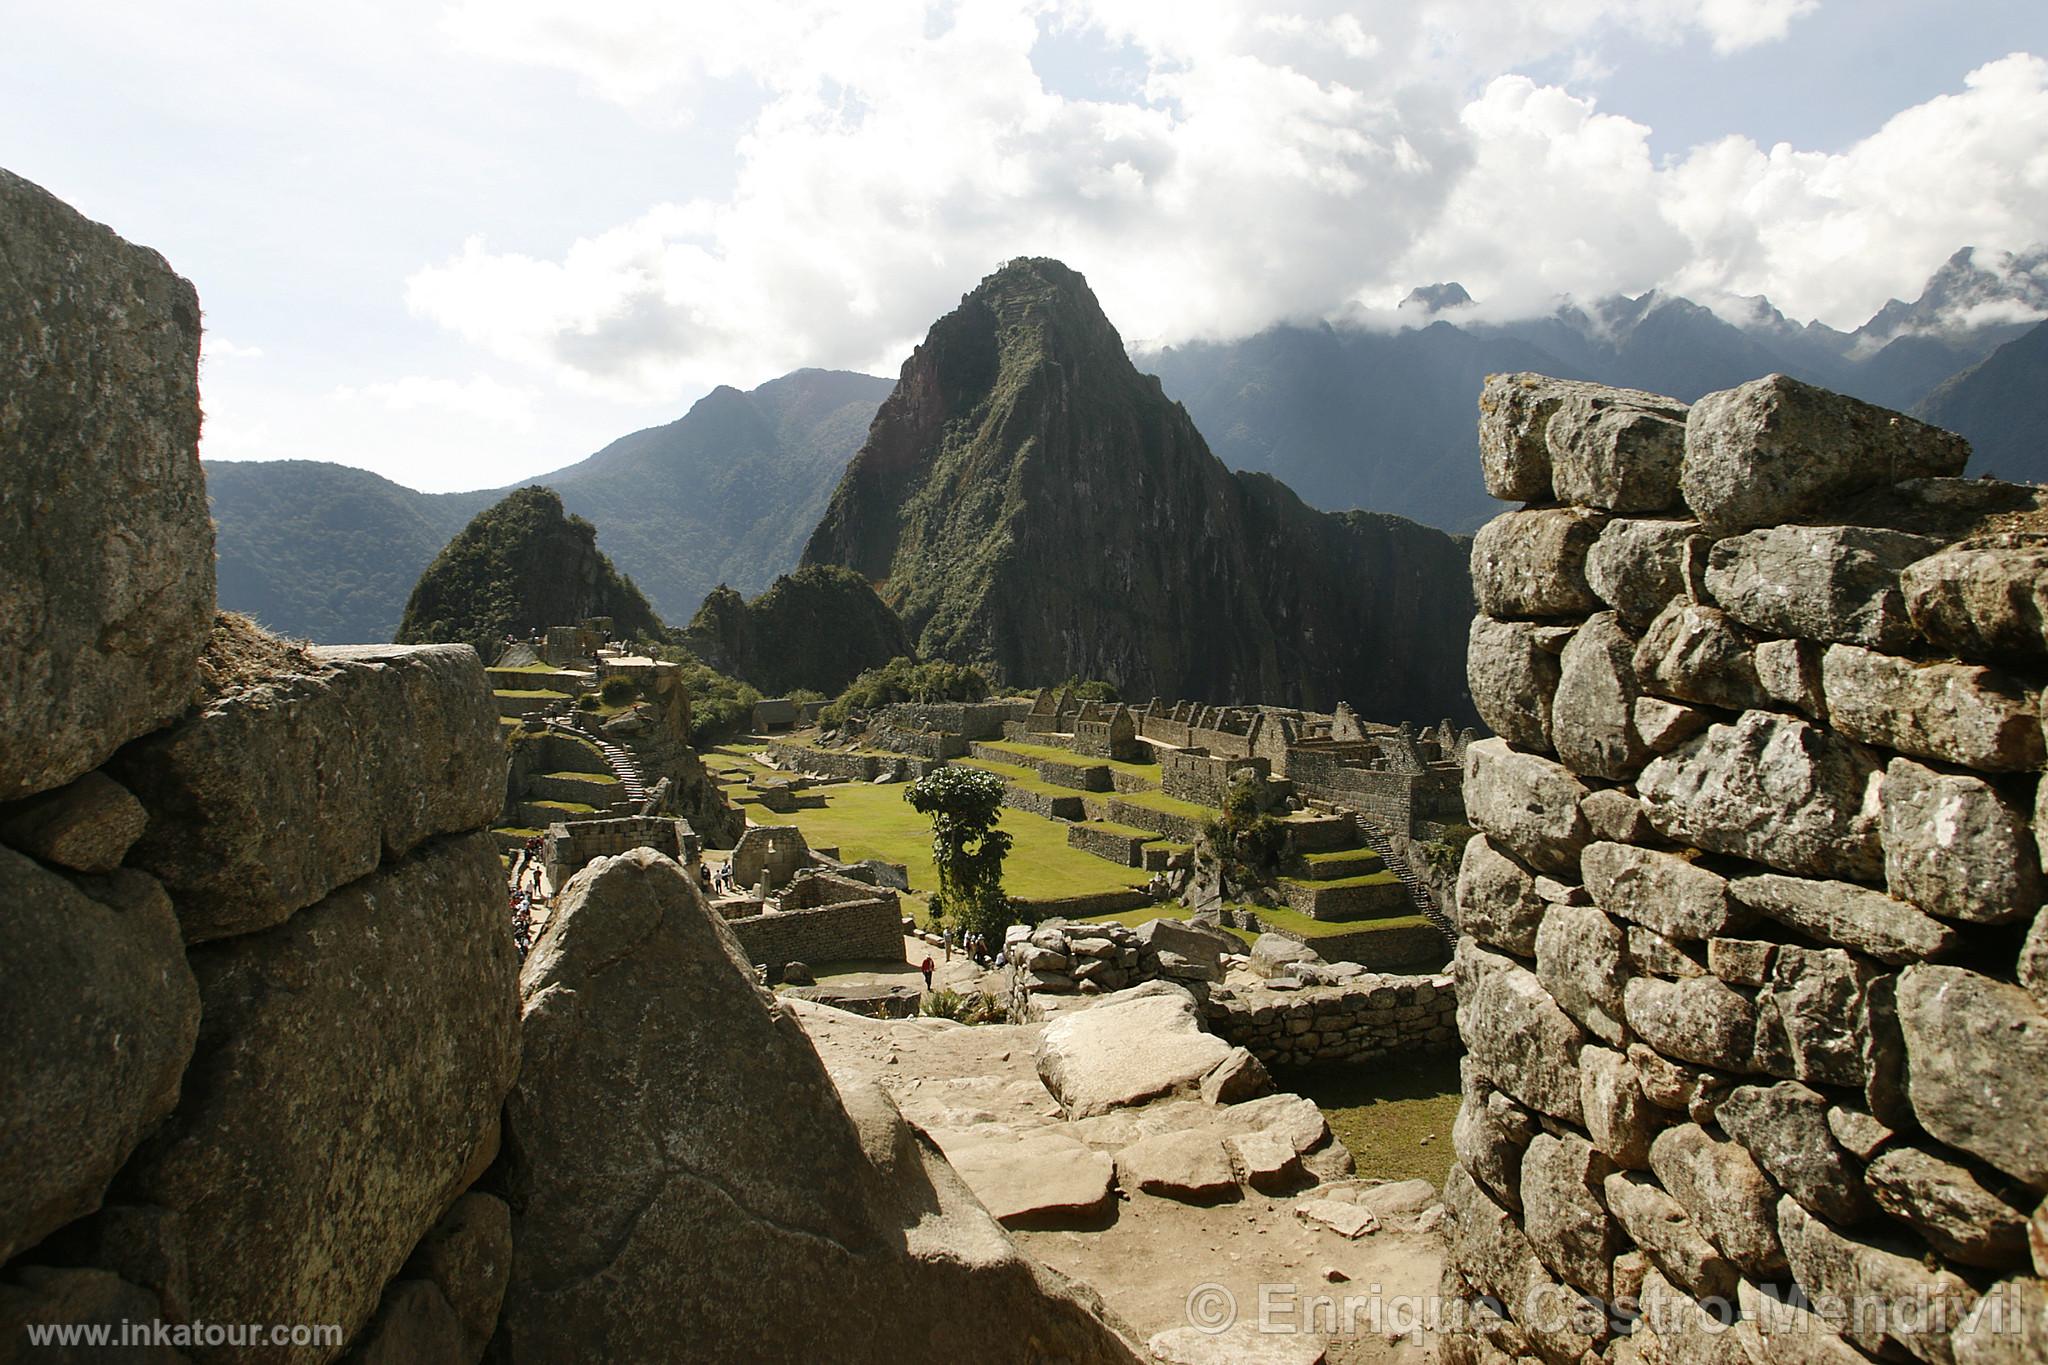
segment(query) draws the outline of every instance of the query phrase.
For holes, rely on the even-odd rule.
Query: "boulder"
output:
[[[1915,1116],[1930,1134],[2041,1190],[2048,1190],[2048,1013],[2024,990],[1957,967],[1914,963],[1899,974],[1896,1005],[1905,1043],[1908,1091]]]
[[[1473,940],[1462,939],[1456,951],[1458,1032],[1483,1075],[1492,1085],[1527,1106],[1573,1123],[1582,1122],[1576,1058],[1586,1039],[1582,1030],[1545,990],[1535,974],[1504,957],[1479,948]]]
[[[1246,1185],[1268,1194],[1279,1193],[1299,1183],[1304,1175],[1301,1156],[1292,1143],[1282,1136],[1268,1131],[1228,1135],[1223,1140],[1239,1179]]]
[[[1991,784],[1976,776],[1940,772],[1904,758],[1894,758],[1887,768],[1880,803],[1886,884],[1893,894],[1943,918],[1976,923],[2005,923],[2033,914],[2043,900],[2043,881],[2034,835],[2025,812]]]
[[[1254,942],[1249,957],[1251,970],[1257,975],[1268,979],[1290,973],[1296,964],[1313,964],[1321,961],[1320,954],[1300,940],[1281,934],[1268,932],[1260,934]]]
[[[343,1365],[463,1365],[473,1359],[466,1349],[460,1322],[438,1287],[427,1280],[400,1278],[386,1287],[375,1313],[343,1359]]]
[[[1701,965],[1697,945],[1689,950],[1673,939],[1643,926],[1629,925],[1626,936],[1628,955],[1639,973],[1676,979],[1709,974],[1711,967]],[[1714,945],[1733,941],[1721,938],[1708,940],[1708,961],[1711,965]]]
[[[1474,593],[1479,612],[1498,619],[1535,619],[1580,617],[1600,609],[1600,603],[1586,579],[1586,557],[1604,522],[1602,515],[1573,508],[1546,508],[1503,513],[1475,533],[1470,562]]]
[[[1558,1278],[1604,1301],[1612,1296],[1612,1263],[1624,1240],[1603,1202],[1602,1184],[1614,1167],[1586,1139],[1573,1135],[1558,1136],[1547,1132],[1537,1134],[1528,1146],[1521,1166],[1521,1194],[1524,1228],[1544,1265]]]
[[[1587,887],[1601,909],[1676,940],[1696,940],[1722,934],[1749,921],[1746,911],[1729,897],[1729,880],[1681,856],[1617,843],[1598,843],[1587,846],[1580,864]]]
[[[1090,1009],[1060,1017],[1048,1024],[1036,1050],[1037,1074],[1070,1119],[1084,1118],[1179,1091],[1195,1092],[1202,1078],[1231,1053],[1230,1045],[1202,1029],[1196,1004],[1186,990],[1157,981],[1108,998]]]
[[[8,1097],[0,1116],[0,1259],[8,1259],[94,1207],[134,1147],[177,1102],[200,1022],[199,992],[185,958],[170,902],[153,879],[129,869],[105,878],[67,877],[0,847],[0,885],[6,888],[6,931],[0,934],[0,1074],[7,1076]]]
[[[1126,1193],[1140,1191],[1185,1202],[1207,1203],[1238,1194],[1237,1179],[1228,1153],[1217,1135],[1196,1129],[1155,1134],[1119,1151],[1115,1157],[1119,1184]]]
[[[171,1345],[147,1343],[117,1348],[83,1343],[27,1346],[27,1331],[33,1326],[103,1326],[117,1342],[125,1323],[148,1329],[162,1320],[165,1313],[156,1296],[102,1269],[22,1265],[11,1269],[8,1281],[0,1281],[0,1342],[5,1342],[9,1361],[32,1361],[39,1365],[97,1365],[114,1359],[125,1365],[187,1365],[189,1358]]]
[[[1730,985],[1743,986],[1762,986],[1768,982],[1778,945],[1767,940],[1714,937],[1707,942],[1707,972]],[[1680,976],[1697,974],[1692,972],[1678,972]]]
[[[1897,964],[1939,956],[1956,946],[1956,931],[1923,913],[1912,904],[1847,882],[1807,880],[1774,873],[1734,879],[1729,890],[1741,905],[1819,941],[1838,943],[1886,963]],[[1889,803],[1894,794],[1888,777],[1882,798]],[[1905,760],[1894,760],[1894,770]]]
[[[1732,724],[1717,724],[1671,753],[1651,761],[1636,785],[1652,824],[1667,837],[1708,850],[1748,858],[1796,875],[1874,881],[1883,873],[1877,800],[1882,771],[1871,751],[1803,721],[1769,712],[1749,711]]]
[[[1756,1012],[1747,997],[1710,975],[1670,981],[1649,977],[1632,977],[1626,982],[1623,1005],[1628,1026],[1660,1053],[1721,1071],[1749,1070],[1756,1029]]]
[[[1552,497],[1552,472],[1548,430],[1550,419],[1580,384],[1533,373],[1488,375],[1480,394],[1478,435],[1483,482],[1490,496],[1510,502],[1550,501]]]
[[[497,819],[504,801],[505,756],[488,681],[468,646],[333,646],[309,651],[308,671],[236,679],[178,723],[123,750],[112,768],[149,811],[150,825],[128,860],[159,877],[172,893],[188,941],[197,942],[266,928],[434,836],[482,828]]]
[[[937,1358],[972,1358],[994,1341],[1025,1342],[1040,1356],[1133,1361],[1133,1352],[1096,1313],[1022,1254],[925,1138],[908,1126],[879,1088],[850,1078],[836,1088],[797,1021],[754,985],[736,941],[680,866],[647,848],[592,863],[571,882],[522,972],[525,1057],[507,1106],[503,1176],[514,1212],[513,1269],[495,1348],[510,1358],[715,1362],[813,1358],[824,1341],[836,1360],[900,1361],[908,1343]]]
[[[2048,538],[2036,534],[1991,536],[1965,541],[1904,567],[1899,580],[1906,611],[1922,634],[1938,648],[1967,657],[2037,658],[2048,651]]]
[[[1237,1321],[1214,1329],[1208,1324],[1167,1329],[1153,1335],[1147,1342],[1147,1357],[1160,1365],[1326,1365],[1327,1355],[1321,1338],[1311,1333],[1260,1331],[1251,1321]]]
[[[64,786],[0,808],[0,842],[40,859],[70,870],[105,875],[117,869],[147,823],[147,814],[131,793],[103,773],[94,770]]]
[[[1647,1177],[1628,1172],[1612,1172],[1603,1181],[1604,1202],[1623,1232],[1649,1255],[1650,1260],[1672,1281],[1697,1297],[1733,1298],[1739,1272],[1701,1233],[1681,1205]]]
[[[1844,1335],[1869,1352],[1884,1352],[1888,1341],[1932,1365],[1954,1365],[1950,1336],[1977,1299],[1976,1291],[1951,1271],[1931,1268],[1903,1241],[1858,1239],[1833,1228],[1788,1196],[1777,1201],[1777,1223],[1786,1259],[1801,1288],[1811,1300],[1825,1296],[1863,1311],[1846,1313],[1837,1321]]]
[[[1547,904],[1535,891],[1535,878],[1511,858],[1498,851],[1484,835],[1474,835],[1465,846],[1454,898],[1454,917],[1460,933],[1525,957],[1534,957],[1537,933]]]
[[[1726,614],[1715,608],[1685,601],[1674,601],[1651,622],[1633,656],[1633,669],[1645,690],[1662,696],[1735,710],[1759,705],[1766,699],[1758,681],[1751,644]]]
[[[1623,1053],[1608,1048],[1589,1044],[1580,1051],[1578,1062],[1581,1084],[1581,1106],[1586,1129],[1595,1147],[1618,1168],[1647,1169],[1650,1143],[1663,1123],[1637,1084],[1636,1073]]]
[[[416,1247],[403,1273],[436,1286],[449,1306],[461,1333],[464,1361],[479,1361],[495,1328],[510,1271],[512,1249],[510,1212],[503,1200],[474,1190],[459,1197]]]
[[[2022,945],[2016,967],[2016,974],[2019,984],[2033,995],[2044,1007],[2048,1009],[2048,907],[2036,915],[2030,930]]]
[[[1773,1208],[1779,1193],[1751,1156],[1740,1144],[1714,1137],[1697,1124],[1684,1124],[1663,1131],[1652,1144],[1650,1165],[1660,1184],[1684,1209],[1691,1220],[1722,1254],[1750,1275],[1766,1280],[1784,1270],[1786,1262],[1775,1227]]]
[[[1587,581],[1599,598],[1618,613],[1623,621],[1640,631],[1670,604],[1678,600],[1699,600],[1708,544],[1696,521],[1614,519],[1602,529],[1586,560]]]
[[[1138,927],[1134,935],[1135,942],[1143,949],[1175,952],[1191,962],[1220,965],[1221,954],[1243,952],[1243,942],[1228,931],[1218,927],[1168,919],[1153,919]]]
[[[1897,413],[1779,375],[1773,375],[1700,398],[1688,411],[1680,482],[1687,508],[1712,531],[1723,534],[1774,525],[1826,510],[1848,495],[1914,478],[1960,475],[1970,453],[1966,440]]]
[[[1511,743],[1522,748],[1547,753],[1551,748],[1552,705],[1560,679],[1559,651],[1571,633],[1565,628],[1521,621],[1499,621],[1482,614],[1473,617],[1468,636],[1467,663],[1468,690],[1484,724]]]
[[[1096,1151],[1061,1133],[1041,1131],[1020,1136],[946,1142],[945,1155],[988,1213],[1008,1228],[1086,1227],[1100,1219],[1115,1204],[1115,1162],[1108,1153]]]
[[[1872,1209],[1856,1169],[1833,1140],[1827,1121],[1828,1101],[1824,1096],[1796,1082],[1787,1081],[1768,1086],[1737,1086],[1721,1099],[1715,1114],[1719,1125],[1753,1155],[1778,1186],[1811,1211],[1835,1223],[1852,1224],[1863,1220]]]
[[[1644,695],[1636,697],[1631,707],[1631,717],[1635,730],[1652,754],[1668,753],[1707,727],[1713,720],[1712,714],[1699,708],[1672,702],[1661,698]]]
[[[1672,510],[1680,506],[1678,479],[1683,456],[1685,404],[1677,400],[1633,390],[1578,385],[1562,398],[1546,427],[1554,492],[1558,501],[1619,512],[1652,513]]]
[[[1258,1058],[1242,1046],[1234,1048],[1201,1079],[1199,1091],[1203,1100],[1212,1105],[1230,1105],[1271,1093],[1274,1089],[1272,1078]]]
[[[1623,929],[1598,909],[1588,906],[1556,905],[1545,916],[1536,938],[1536,968],[1538,979],[1556,1002],[1591,1034],[1614,1046],[1625,1042],[1626,1026],[1623,1020],[1623,991],[1630,974]]]
[[[1462,792],[1470,821],[1488,835],[1492,844],[1538,870],[1573,876],[1590,834],[1578,803],[1590,792],[1578,778],[1555,762],[1511,749],[1502,739],[1477,740],[1466,749]]]
[[[2024,1268],[2028,1262],[2026,1215],[1986,1187],[1973,1171],[1924,1149],[1904,1144],[1889,1147],[1868,1165],[1866,1176],[1872,1198],[1883,1211],[1919,1232],[1941,1257],[1967,1265],[1995,1269]]]
[[[213,534],[197,447],[200,424],[197,377],[201,318],[196,292],[155,252],[129,243],[24,179],[0,170],[0,231],[8,266],[0,278],[0,371],[10,376],[0,410],[0,571],[0,618],[9,624],[0,648],[0,802],[57,787],[102,764],[120,745],[167,722],[188,705],[215,609]]]
[[[1619,788],[1609,788],[1591,793],[1580,802],[1591,835],[1595,840],[1628,843],[1653,841],[1658,837],[1646,818],[1640,803],[1631,793]]]
[[[1444,1202],[1451,1215],[1451,1242],[1445,1263],[1477,1289],[1495,1299],[1515,1325],[1530,1338],[1544,1358],[1555,1361],[1578,1361],[1595,1348],[1595,1338],[1578,1328],[1584,1317],[1568,1311],[1575,1298],[1549,1275],[1517,1220],[1458,1167],[1453,1169],[1445,1184]]]
[[[1560,659],[1560,677],[1551,709],[1551,742],[1563,764],[1576,773],[1622,781],[1633,776],[1651,754],[1633,723],[1631,706],[1638,692],[1634,666],[1636,641],[1613,612],[1601,612],[1588,619],[1564,646]]]
[[[1822,689],[1830,721],[1844,736],[1911,755],[1993,772],[2019,771],[2040,767],[2043,760],[2043,734],[2037,703],[2015,679],[1991,669],[1966,664],[1923,664],[1851,645],[1830,645],[1821,658]]]
[[[1898,531],[1864,527],[1787,525],[1757,530],[1715,543],[1709,556],[1705,585],[1715,601],[1733,618],[1765,634],[1833,643],[1849,643],[1892,651],[1909,648],[1918,636],[1899,589],[1900,570],[1940,547],[1936,540]]]
[[[205,1023],[188,1084],[174,1113],[122,1172],[124,1193],[179,1216],[192,1316],[206,1321],[339,1323],[350,1336],[370,1317],[387,1282],[476,1173],[518,1063],[516,956],[505,921],[504,878],[492,836],[481,833],[431,843],[273,928],[191,949]],[[281,1349],[250,1353],[248,1359],[299,1359]]]

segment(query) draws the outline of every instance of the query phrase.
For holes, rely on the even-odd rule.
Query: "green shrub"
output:
[[[598,694],[592,693],[581,693],[577,697],[574,704],[578,711],[593,712],[599,709],[601,704]]]
[[[926,1017],[941,1018],[972,1025],[1007,1022],[1007,1013],[1001,1001],[987,991],[967,996],[950,989],[942,989],[926,995],[920,1006],[920,1014]]]
[[[1013,842],[1011,834],[998,828],[1004,785],[1000,776],[983,770],[948,765],[933,769],[904,790],[905,800],[933,821],[932,853],[939,886],[931,898],[935,913],[953,916],[964,932],[982,932],[996,939],[1010,918],[1008,900],[1002,888],[1003,862]]]
[[[599,688],[599,694],[604,704],[615,707],[627,705],[638,697],[638,685],[631,679],[623,676],[607,678]]]
[[[898,657],[881,667],[865,670],[821,713],[821,723],[829,728],[838,727],[852,710],[873,710],[897,702],[978,702],[986,699],[991,689],[987,678],[976,668],[938,660],[918,664],[905,657]]]

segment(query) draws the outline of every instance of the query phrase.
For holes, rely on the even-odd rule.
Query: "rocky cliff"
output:
[[[773,695],[803,688],[836,697],[861,671],[916,652],[900,620],[860,574],[835,565],[810,565],[776,579],[769,589],[750,602],[723,584],[708,595],[685,631],[685,643],[704,663]]]
[[[1957,478],[1971,452],[1956,435],[1777,375],[1683,404],[1648,394],[1511,374],[1488,381],[1480,431],[1488,489],[1525,507],[1500,515],[1475,537],[1471,679],[1482,713],[1499,734],[1469,748],[1463,794],[1474,827],[1456,889],[1458,1026],[1468,1049],[1446,1203],[1452,1210],[1445,1362],[1921,1361],[1949,1365],[2048,1360],[2048,924],[2041,859],[2048,827],[2041,698],[2048,671],[2048,497],[2036,488]]]
[[[664,628],[634,584],[621,576],[595,544],[596,529],[582,518],[565,515],[560,497],[552,489],[534,486],[516,491],[480,513],[444,547],[414,588],[396,637],[399,643],[459,642],[472,645],[485,660],[495,659],[508,632],[524,638],[529,632],[598,616],[611,617],[615,634],[623,638],[659,637]]]
[[[1461,545],[1449,536],[1391,516],[1316,513],[1271,477],[1233,474],[1211,454],[1185,411],[1135,368],[1082,277],[1054,260],[1017,259],[989,277],[933,328],[908,361],[804,552],[806,564],[846,564],[876,583],[926,656],[987,665],[1005,681],[1105,677],[1128,695],[1162,694],[1225,701],[1253,698],[1329,709],[1340,698],[1386,717],[1465,716],[1462,634],[1471,613]]]

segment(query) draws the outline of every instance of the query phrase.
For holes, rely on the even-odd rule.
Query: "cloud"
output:
[[[358,386],[340,386],[332,391],[331,397],[342,404],[365,403],[375,404],[395,414],[428,413],[479,421],[519,431],[531,430],[534,424],[532,390],[508,385],[479,374],[463,381],[434,377],[410,376]]]
[[[713,14],[642,0],[572,9],[539,0],[462,0],[445,27],[469,51],[569,71],[603,97],[663,118],[686,117],[710,88],[757,91],[728,192],[663,202],[545,256],[509,251],[480,236],[407,280],[408,307],[489,351],[590,393],[648,400],[716,382],[752,383],[806,363],[889,372],[928,324],[988,270],[1015,254],[1055,254],[1086,273],[1129,342],[1240,335],[1275,322],[1390,305],[1416,283],[1459,278],[1489,311],[1546,308],[1556,296],[1665,288],[1706,297],[1767,293],[1789,313],[1854,326],[1889,294],[1909,293],[1957,245],[2026,246],[2048,221],[2048,98],[2041,59],[2016,55],[1971,73],[1962,91],[1906,111],[1839,156],[1727,139],[1659,163],[1645,128],[1566,88],[1503,72],[1557,57],[1579,74],[1599,70],[1601,38],[1618,30],[1667,42],[1693,32],[1722,52],[1782,38],[1814,0],[1559,0],[1503,7],[1494,0],[1293,4],[1285,14],[1251,0],[989,0],[934,6],[902,0],[818,0]],[[1069,97],[1048,86],[1031,55],[1045,33],[1075,34],[1136,57],[1143,79],[1108,98]]]
[[[241,345],[219,334],[209,333],[202,340],[202,356],[206,359],[260,359],[265,353],[262,347]]]

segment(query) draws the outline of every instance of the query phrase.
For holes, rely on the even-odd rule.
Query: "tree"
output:
[[[951,914],[964,932],[1000,933],[1008,919],[1008,902],[1002,888],[1002,864],[1014,841],[1008,832],[997,828],[1004,785],[997,775],[983,770],[946,765],[933,769],[906,789],[905,798],[919,813],[931,816],[933,827],[932,851],[939,882],[934,904],[934,916]]]

